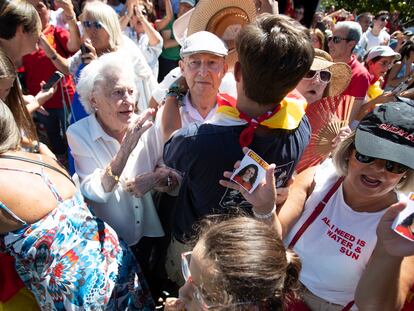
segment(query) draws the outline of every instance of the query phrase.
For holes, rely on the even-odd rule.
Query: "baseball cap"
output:
[[[366,62],[367,62],[372,59],[379,56],[382,57],[387,57],[394,56],[396,60],[400,59],[401,57],[401,55],[393,50],[388,46],[380,45],[382,46],[376,46],[369,50],[367,55]]]
[[[186,38],[184,41],[180,51],[180,56],[183,58],[190,55],[198,53],[205,53],[212,54],[223,57],[228,54],[228,50],[224,42],[218,37],[212,33],[207,31],[201,31],[193,34]]]
[[[414,101],[406,99],[403,101],[393,102],[377,107],[363,118],[356,129],[355,146],[357,151],[365,155],[372,157],[388,160],[399,163],[414,169]]]

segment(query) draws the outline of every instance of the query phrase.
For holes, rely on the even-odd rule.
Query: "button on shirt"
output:
[[[143,236],[154,237],[158,237],[164,234],[150,194],[149,192],[141,198],[137,198],[129,194],[122,189],[121,185],[117,186],[110,192],[105,192],[101,183],[101,178],[107,166],[119,150],[120,146],[118,141],[105,133],[93,114],[70,126],[67,131],[67,137],[72,154],[75,160],[75,168],[80,180],[80,185],[81,191],[96,215],[113,227],[120,237],[124,239],[130,246],[135,245]],[[121,176],[121,180],[125,179],[126,166]],[[135,160],[130,156],[126,164]]]

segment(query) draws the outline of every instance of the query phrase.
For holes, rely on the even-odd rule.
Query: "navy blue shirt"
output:
[[[185,173],[179,195],[176,201],[176,209],[173,233],[177,240],[184,241],[193,235],[193,225],[205,215],[230,213],[241,208],[251,213],[251,206],[238,191],[226,188],[219,184],[219,180],[223,178],[223,171],[232,171],[235,162],[242,159],[244,155],[239,142],[239,135],[246,126],[221,126],[209,124],[196,125],[192,124],[178,131],[166,144],[164,150],[164,160],[166,165]],[[305,115],[297,129],[293,130],[276,129],[272,131],[271,135],[261,136],[255,135],[252,143],[249,147],[269,163],[276,163],[276,187],[283,187],[291,177],[298,162],[305,148],[309,142],[311,130],[307,117]]]

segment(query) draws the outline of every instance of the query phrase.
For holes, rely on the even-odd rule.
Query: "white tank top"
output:
[[[300,281],[314,294],[330,302],[341,305],[345,305],[354,299],[355,290],[361,275],[372,253],[377,241],[376,232],[377,225],[385,210],[376,213],[356,212],[344,202],[342,184],[328,202],[322,212],[307,229],[297,242],[294,249],[301,259],[302,263],[302,269],[300,275]],[[284,240],[286,247],[299,229],[308,218],[315,208],[339,178],[331,161],[327,159],[317,171],[314,178],[316,184],[313,192],[306,202],[303,214]]]

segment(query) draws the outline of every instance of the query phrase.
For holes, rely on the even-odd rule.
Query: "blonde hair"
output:
[[[93,1],[86,4],[84,8],[81,17],[82,21],[87,14],[91,18],[101,23],[102,23],[103,27],[109,36],[109,41],[110,49],[114,51],[123,43],[122,32],[118,17],[115,11],[108,5],[102,2],[98,1]]]
[[[21,138],[19,130],[15,121],[12,113],[8,107],[0,100],[0,154],[6,152],[10,150],[14,150],[19,148]]]
[[[348,162],[352,152],[355,149],[354,145],[355,137],[355,131],[353,131],[351,135],[350,135],[341,142],[333,152],[333,162],[337,172],[341,176],[346,176],[348,173]],[[409,168],[405,175],[396,186],[395,189],[403,193],[408,193],[414,189],[414,173],[413,169]]]

